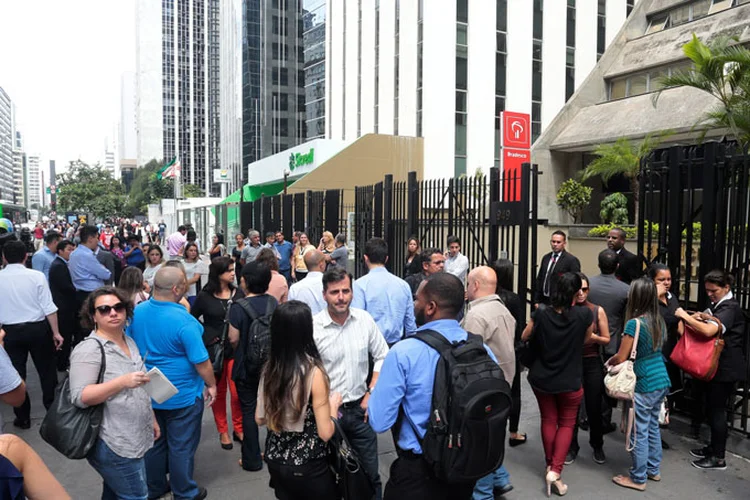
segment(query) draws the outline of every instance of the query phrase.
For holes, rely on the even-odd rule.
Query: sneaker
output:
[[[598,464],[602,464],[606,463],[606,456],[602,448],[595,448],[593,454],[593,458],[594,462]]]
[[[206,497],[207,499],[207,489],[203,487],[199,487],[199,491],[198,495],[194,497],[194,500],[204,500]]]
[[[700,459],[704,458],[708,455],[708,451],[706,447],[702,447],[704,448],[700,448],[692,449],[690,451],[690,455],[696,458]]]
[[[669,444],[663,439],[662,438],[661,445],[663,450],[668,450],[671,448]]]
[[[576,451],[569,451],[567,455],[566,456],[564,464],[569,465],[573,464],[576,460],[578,452]]]
[[[505,486],[501,487],[494,487],[493,492],[494,496],[499,497],[497,496],[502,496],[512,491],[515,488],[510,484],[506,484]]]
[[[715,457],[706,457],[699,460],[693,461],[692,464],[695,467],[701,469],[722,470],[726,470],[726,463],[724,459],[720,459]]]

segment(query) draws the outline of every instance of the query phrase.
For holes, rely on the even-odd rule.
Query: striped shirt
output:
[[[373,372],[379,373],[388,351],[388,345],[371,315],[366,311],[355,308],[349,308],[349,315],[344,324],[340,325],[332,320],[326,307],[313,317],[314,339],[330,381],[330,392],[340,392],[344,403],[357,401],[365,395],[367,387],[366,382],[369,368],[368,353],[374,358]]]
[[[637,379],[635,391],[638,393],[648,393],[667,388],[671,385],[660,346],[655,349],[653,343],[652,336],[645,321],[641,321],[634,369]],[[637,319],[630,319],[625,326],[624,335],[635,337],[636,323]],[[666,335],[666,331],[662,331],[662,340]]]

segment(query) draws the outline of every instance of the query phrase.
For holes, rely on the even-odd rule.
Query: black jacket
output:
[[[56,257],[50,265],[49,274],[49,285],[53,301],[58,308],[58,322],[62,325],[69,325],[75,322],[75,316],[77,304],[76,299],[76,290],[72,282],[67,263],[61,258]]]
[[[640,257],[630,252],[626,248],[622,248],[618,255],[618,267],[615,273],[617,279],[629,285],[634,280],[643,276],[643,268],[642,261]]]
[[[578,258],[564,250],[558,258],[550,278],[550,297],[554,295],[559,278],[564,274],[570,272],[580,272],[581,268]],[[542,259],[536,281],[536,288],[534,296],[534,303],[547,303],[549,299],[544,297],[543,292],[544,283],[552,252],[548,252]]]
[[[719,382],[737,382],[745,379],[745,360],[743,349],[745,342],[745,319],[740,304],[733,298],[719,303],[717,307],[713,305],[710,309],[713,315],[720,319],[726,330],[723,337],[726,344],[720,356],[717,372],[713,380]]]

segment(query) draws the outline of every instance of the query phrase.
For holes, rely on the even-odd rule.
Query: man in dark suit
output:
[[[555,292],[559,278],[564,274],[570,272],[580,272],[581,269],[579,259],[566,251],[567,238],[565,232],[558,230],[552,234],[550,242],[552,252],[546,254],[542,259],[538,275],[536,281],[536,288],[534,298],[535,305],[542,303],[550,305],[550,298]]]
[[[68,267],[68,261],[75,246],[71,240],[61,240],[58,244],[56,250],[57,255],[51,264],[49,270],[49,285],[53,301],[58,309],[58,323],[60,333],[64,340],[61,350],[57,352],[57,371],[64,371],[68,368],[71,349],[71,341],[73,334],[76,330],[76,290],[73,284]]]
[[[636,279],[644,275],[643,271],[642,260],[636,255],[630,252],[624,247],[626,242],[626,232],[620,228],[614,228],[608,232],[607,243],[608,248],[616,252],[618,259],[618,267],[615,273],[616,278],[624,283],[629,284]]]

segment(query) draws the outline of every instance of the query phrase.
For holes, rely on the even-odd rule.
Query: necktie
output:
[[[543,288],[543,292],[544,296],[549,297],[550,295],[550,284],[552,273],[554,269],[556,262],[558,258],[558,254],[553,252],[551,259],[545,278]]]

